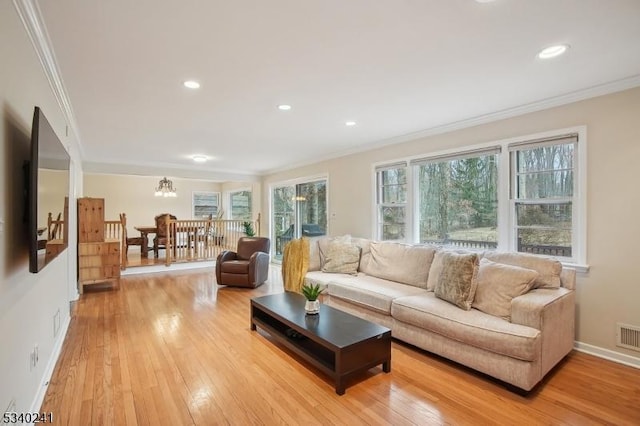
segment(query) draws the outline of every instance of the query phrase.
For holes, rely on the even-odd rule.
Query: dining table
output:
[[[141,257],[146,258],[148,257],[149,246],[148,245],[149,238],[148,237],[149,234],[157,234],[157,226],[136,226],[133,228],[140,232],[141,236],[143,239],[143,243],[141,247]]]

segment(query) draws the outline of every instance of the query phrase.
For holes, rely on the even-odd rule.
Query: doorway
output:
[[[327,179],[323,178],[294,184],[277,185],[272,188],[272,198],[271,237],[275,244],[274,259],[281,262],[285,244],[294,239],[304,236],[309,237],[326,235],[327,231]]]

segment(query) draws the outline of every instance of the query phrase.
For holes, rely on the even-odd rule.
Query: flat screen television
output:
[[[36,106],[34,110],[31,138],[30,159],[28,166],[27,187],[27,211],[29,239],[29,270],[33,273],[37,273],[68,247],[68,212],[70,156],[40,108]]]

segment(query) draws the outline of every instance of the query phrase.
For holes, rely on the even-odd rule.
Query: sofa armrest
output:
[[[541,375],[545,374],[566,355],[573,349],[575,336],[575,291],[564,288],[556,289],[536,289],[513,299],[511,306],[511,322],[517,324],[528,326],[540,330],[542,339],[541,352]]]

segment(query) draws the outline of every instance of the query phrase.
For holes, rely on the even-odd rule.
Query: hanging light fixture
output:
[[[159,181],[159,185],[155,190],[155,196],[160,197],[158,196],[169,197],[176,197],[177,195],[176,190],[173,186],[173,182],[165,177]]]

